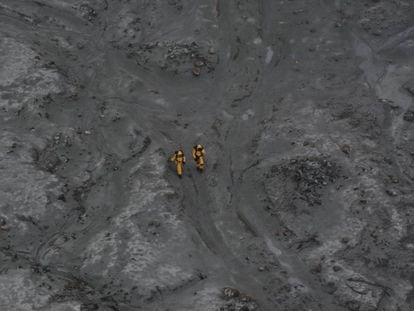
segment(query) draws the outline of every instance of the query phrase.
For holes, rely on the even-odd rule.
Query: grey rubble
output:
[[[414,175],[413,87],[414,83],[414,2],[397,0],[325,1],[215,0],[207,1],[47,0],[28,1],[0,0],[0,260],[0,309],[5,311],[146,310],[311,310],[408,311],[414,309],[413,273],[414,251],[413,185]],[[178,147],[184,148],[189,158],[183,179],[179,180],[166,158]],[[198,175],[189,155],[192,146],[201,141],[207,148],[207,170]]]

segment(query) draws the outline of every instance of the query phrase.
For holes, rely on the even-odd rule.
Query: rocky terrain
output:
[[[9,311],[112,311],[149,310],[160,311],[272,311],[276,310],[325,311],[414,311],[414,2],[407,0],[243,0],[138,0],[0,0],[0,310]],[[190,158],[191,147],[201,142],[207,149],[205,173],[199,174]],[[167,159],[178,148],[183,148],[189,158],[181,180]]]

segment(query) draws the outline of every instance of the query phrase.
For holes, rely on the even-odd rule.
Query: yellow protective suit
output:
[[[170,160],[173,162],[175,162],[176,166],[177,173],[180,178],[182,177],[183,170],[183,166],[186,162],[186,159],[183,151],[181,150],[177,151],[176,151]]]
[[[199,145],[194,146],[192,152],[193,159],[196,161],[197,168],[199,171],[203,171],[205,166],[204,156],[205,156],[206,151],[204,147],[202,145],[198,144]]]

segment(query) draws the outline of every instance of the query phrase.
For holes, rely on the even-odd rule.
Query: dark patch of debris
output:
[[[261,310],[257,302],[251,297],[243,293],[236,289],[228,287],[222,288],[222,298],[227,301],[227,302],[216,311],[259,311]]]
[[[87,4],[82,4],[79,8],[80,13],[82,16],[83,17],[89,21],[91,21],[97,17],[97,13],[96,10],[89,5]]]
[[[408,122],[414,122],[414,110],[407,110],[404,114],[403,119]]]
[[[313,157],[311,158],[307,158],[291,159],[289,163],[281,166],[273,166],[268,177],[272,177],[277,175],[286,179],[294,184],[294,188],[302,200],[306,201],[311,206],[321,204],[321,195],[320,190],[329,184],[334,183],[340,176],[340,167],[326,158]]]

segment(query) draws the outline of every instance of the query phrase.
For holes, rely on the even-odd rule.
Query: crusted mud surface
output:
[[[192,0],[0,0],[0,311],[170,310],[272,311],[276,310],[325,311],[414,311],[414,2],[407,0]],[[191,146],[200,142],[207,148],[206,171],[200,175],[189,158],[182,180],[178,179],[167,159],[179,146],[190,156]]]

